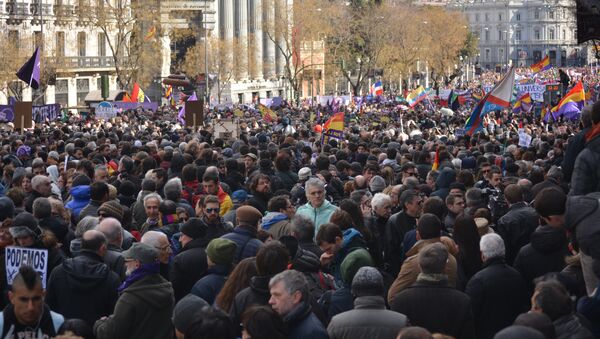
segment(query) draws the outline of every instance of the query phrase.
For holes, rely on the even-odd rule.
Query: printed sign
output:
[[[527,148],[531,144],[532,138],[531,136],[523,132],[524,133],[519,133],[519,141],[518,145],[522,147],[526,147]]]
[[[116,116],[116,110],[110,102],[104,101],[99,103],[95,110],[95,115],[97,119],[101,119],[108,120]]]
[[[5,252],[5,261],[7,281],[8,285],[12,285],[14,279],[18,272],[21,265],[27,265],[32,267],[36,271],[41,274],[43,288],[46,288],[48,261],[48,250],[16,247],[6,247]]]

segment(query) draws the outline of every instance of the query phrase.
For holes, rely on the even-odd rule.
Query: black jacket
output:
[[[118,297],[117,290],[120,283],[119,277],[104,264],[101,257],[95,253],[84,250],[77,257],[65,260],[62,265],[56,267],[50,276],[48,284],[46,301],[51,309],[63,315],[67,318],[79,318],[85,320],[91,327],[97,319],[112,313]]]
[[[117,246],[109,244],[107,247],[107,251],[103,259],[105,264],[113,271],[118,275],[121,281],[125,280],[126,276],[126,269],[124,257],[122,255],[123,250]]]
[[[262,306],[267,306],[270,298],[269,280],[273,277],[269,275],[270,276],[256,276],[250,279],[250,286],[239,292],[234,299],[229,314],[233,324],[237,325],[241,323],[242,314],[251,306],[255,305]]]
[[[403,211],[390,217],[385,227],[386,228],[385,239],[385,262],[387,266],[387,270],[392,276],[396,276],[399,273],[402,261],[403,250],[402,245],[405,233],[415,228],[416,226],[417,219],[408,215]]]
[[[432,333],[437,332],[447,334],[459,339],[467,339],[476,338],[474,328],[474,322],[470,299],[466,294],[455,289],[449,286],[447,280],[439,281],[427,281],[419,280],[412,286],[402,291],[395,297],[391,307],[392,310],[403,314],[407,316],[412,326],[417,326],[424,327]]]
[[[520,250],[514,262],[514,266],[521,274],[528,284],[533,288],[533,280],[547,273],[554,272],[560,272],[566,265],[564,258],[568,255],[567,238],[564,230],[554,228],[548,225],[544,225],[537,228],[531,236],[531,242]]]
[[[471,299],[473,313],[475,317],[475,327],[477,338],[485,339],[494,337],[495,333],[506,327],[510,326],[518,315],[528,309],[528,286],[518,271],[507,265],[502,258],[492,258],[485,262],[482,270],[477,273],[469,280],[465,292]]]
[[[205,248],[201,244],[203,239],[194,239],[189,242],[182,248],[180,253],[175,256],[171,268],[170,277],[173,287],[175,295],[175,300],[178,301],[190,292],[195,283],[206,273],[207,267],[207,260]]]
[[[597,135],[588,142],[583,150],[579,154],[576,159],[571,180],[571,195],[584,195],[593,192],[600,191],[600,166],[597,165],[600,163],[600,136]]]
[[[57,239],[60,243],[66,244],[66,236],[69,230],[66,222],[62,218],[52,217],[44,218],[39,220],[39,226],[44,229],[51,231],[55,235]]]
[[[253,197],[248,200],[248,205],[249,205],[256,208],[257,209],[264,215],[265,213],[268,209],[268,202],[272,196],[271,194],[264,194],[257,192],[252,192]]]
[[[569,138],[566,151],[561,166],[565,182],[570,182],[572,175],[576,159],[579,154],[585,147],[585,135],[589,130],[589,128],[586,128]]]
[[[529,243],[531,235],[539,225],[539,217],[535,209],[529,206],[524,201],[511,205],[508,212],[497,221],[497,232],[504,240],[506,251],[506,260],[509,265],[512,265],[517,254],[522,247]]]
[[[201,219],[206,225],[207,227],[206,235],[202,238],[201,242],[201,247],[206,248],[211,240],[218,238],[228,233],[233,231],[233,228],[228,223],[224,222],[222,218],[219,218],[218,222],[209,224],[203,216]]]

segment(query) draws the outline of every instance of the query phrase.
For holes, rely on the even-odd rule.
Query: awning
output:
[[[101,90],[94,90],[89,92],[86,96],[84,101],[87,102],[99,102],[104,101],[101,94]],[[126,91],[120,90],[111,90],[110,92],[109,90],[109,95],[106,101],[121,101]]]

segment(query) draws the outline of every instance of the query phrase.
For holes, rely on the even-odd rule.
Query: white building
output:
[[[33,103],[42,104],[60,103],[64,107],[80,107],[85,105],[84,100],[89,93],[100,89],[100,75],[109,74],[110,89],[116,91],[117,87],[112,58],[104,35],[100,30],[83,23],[76,14],[77,0],[18,0],[0,1],[0,39],[7,39],[29,44],[33,53],[33,41],[40,41],[42,34],[39,5],[43,3],[43,47],[47,58],[57,59],[56,82],[46,88],[45,95]],[[29,87],[23,86],[22,98],[26,101],[40,97],[40,93],[33,93]],[[3,92],[0,96],[0,102],[5,103],[6,97]]]
[[[239,73],[230,82],[218,84],[222,87],[221,103],[249,103],[259,98],[266,98],[278,96],[285,96],[287,82],[284,78],[285,60],[281,52],[263,29],[263,23],[270,22],[285,15],[290,17],[292,8],[292,0],[212,0],[208,1],[161,1],[161,8],[164,13],[162,23],[163,32],[189,25],[185,20],[175,18],[169,12],[185,10],[190,11],[200,11],[199,17],[206,22],[197,27],[200,32],[198,40],[204,39],[202,29],[206,27],[208,37],[215,37],[227,41],[238,40],[240,45],[233,55],[234,63],[244,65]],[[171,57],[163,57],[162,77],[169,75]],[[163,44],[163,56],[170,53],[168,32],[161,38],[166,40]],[[211,102],[215,102],[217,95],[217,89],[214,85],[211,91]],[[217,57],[210,48],[207,53],[209,59]],[[272,1],[279,2],[276,7]],[[285,45],[284,41],[280,43],[281,47]]]
[[[479,0],[464,1],[452,1],[447,5],[450,9],[463,11],[466,16],[472,31],[479,40],[479,49],[478,62],[484,68],[490,69],[501,67],[507,63],[522,66],[528,66],[539,61],[548,54],[551,64],[560,67],[582,65],[586,64],[587,58],[587,47],[578,45],[576,40],[577,28],[575,9],[575,1],[563,0]]]

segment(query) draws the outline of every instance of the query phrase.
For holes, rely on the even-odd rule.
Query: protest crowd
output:
[[[163,107],[156,111],[128,110],[107,121],[71,113],[24,131],[5,125],[2,131],[0,197],[1,297],[0,338],[168,339],[233,338],[271,339],[408,338],[600,338],[600,103],[592,97],[576,119],[556,118],[545,121],[537,114],[507,109],[486,113],[478,133],[464,133],[465,122],[478,101],[470,98],[448,115],[441,107],[445,98],[433,98],[408,108],[384,96],[356,104],[339,103],[253,108],[249,106],[206,110],[202,127],[185,126],[173,110]],[[238,120],[236,137],[222,138],[214,132],[220,121],[230,118]],[[462,87],[466,89],[499,82],[503,75],[486,73]],[[580,78],[588,91],[599,85],[595,74],[580,73]],[[335,116],[343,130],[328,135]]]

